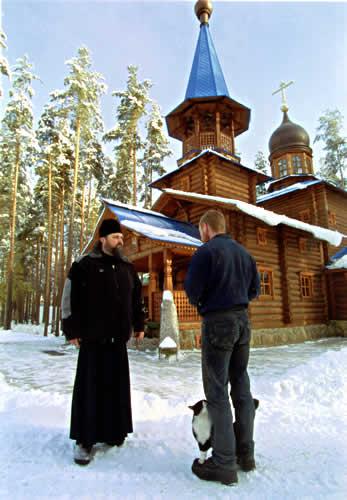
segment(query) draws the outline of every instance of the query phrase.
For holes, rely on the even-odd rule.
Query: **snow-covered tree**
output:
[[[46,228],[44,242],[46,251],[44,297],[44,335],[48,334],[49,310],[51,303],[52,275],[52,265],[53,245],[56,249],[58,242],[54,241],[53,234],[54,227],[56,227],[56,239],[59,239],[59,218],[64,216],[64,201],[65,186],[70,185],[69,176],[71,168],[73,147],[72,137],[67,118],[61,115],[60,109],[56,102],[46,105],[39,121],[37,132],[37,137],[40,147],[36,168],[37,182],[35,192],[38,205],[42,207],[42,216],[41,225]],[[58,264],[58,255],[56,250],[55,255],[55,269]]]
[[[10,70],[9,65],[7,60],[2,54],[2,50],[6,49],[7,48],[6,44],[6,40],[7,38],[4,32],[0,30],[0,74],[5,76],[10,77]],[[0,84],[0,99],[2,96],[2,89]]]
[[[152,102],[152,111],[146,124],[147,136],[144,142],[144,151],[141,160],[142,173],[141,184],[141,200],[144,204],[144,208],[150,208],[152,205],[152,190],[149,186],[153,179],[153,175],[156,174],[160,176],[166,172],[162,164],[164,159],[172,154],[172,152],[169,148],[169,142],[165,135],[163,129],[164,121],[160,111],[159,104]]]
[[[12,85],[9,92],[9,99],[6,107],[1,129],[2,152],[5,151],[7,164],[11,170],[9,174],[10,185],[8,189],[10,197],[9,208],[9,251],[7,267],[7,283],[5,329],[10,329],[12,316],[13,302],[13,281],[15,250],[15,242],[17,218],[17,198],[21,187],[28,176],[27,171],[27,166],[33,163],[32,157],[37,148],[37,144],[33,128],[33,115],[31,101],[34,94],[32,83],[37,78],[32,71],[32,67],[26,56],[18,60],[13,70],[13,76]]]
[[[262,172],[267,175],[269,175],[270,169],[270,165],[263,152],[259,150],[256,154],[254,162],[254,168]],[[266,188],[265,183],[262,184],[257,186],[256,189],[257,196],[260,196],[266,193]]]
[[[65,78],[64,83],[66,90],[61,92],[54,92],[54,98],[62,104],[62,108],[71,121],[72,128],[74,131],[74,162],[72,192],[68,234],[68,244],[66,264],[67,268],[71,267],[74,239],[74,234],[77,235],[75,224],[76,214],[76,207],[78,180],[80,165],[80,156],[81,148],[104,129],[100,109],[100,96],[107,91],[102,74],[91,71],[91,60],[89,51],[85,46],[78,50],[78,55],[65,63],[69,66],[69,75]]]
[[[137,202],[138,183],[137,178],[138,158],[139,152],[143,146],[139,131],[139,121],[146,113],[146,106],[150,101],[148,92],[152,84],[148,79],[139,83],[137,73],[138,67],[131,65],[128,68],[128,77],[126,90],[113,92],[112,94],[120,99],[116,114],[116,124],[114,128],[107,133],[103,138],[107,141],[111,141],[116,140],[118,144],[114,147],[117,169],[115,183],[117,187],[117,191],[113,196],[119,200],[126,203],[131,200],[135,206]]]
[[[347,177],[346,173],[347,165],[347,137],[343,137],[342,133],[343,121],[343,117],[340,111],[336,110],[326,110],[324,114],[319,118],[319,125],[316,130],[317,133],[313,143],[321,141],[324,144],[323,149],[326,154],[321,160],[321,167],[319,173],[321,177],[341,188],[346,189],[347,185]]]

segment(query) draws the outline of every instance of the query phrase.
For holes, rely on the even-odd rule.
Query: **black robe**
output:
[[[132,329],[142,332],[144,323],[143,304],[141,297],[141,283],[131,263],[121,256],[110,257],[96,249],[73,264],[65,285],[62,303],[63,331],[68,339],[79,338],[81,344],[78,359],[72,402],[70,437],[83,445],[88,447],[98,442],[115,442],[120,441],[133,431],[131,405],[129,367],[126,343],[130,336]]]
[[[71,416],[70,438],[87,447],[99,442],[115,442],[120,441],[133,431],[132,420],[129,369],[127,349],[124,341],[106,344],[82,341],[79,353],[72,403]]]

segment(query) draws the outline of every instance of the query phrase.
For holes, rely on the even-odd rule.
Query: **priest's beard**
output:
[[[106,244],[103,249],[104,253],[117,257],[120,257],[120,259],[123,255],[122,245],[118,245],[115,247],[110,247]]]

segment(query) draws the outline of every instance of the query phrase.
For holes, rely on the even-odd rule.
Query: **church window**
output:
[[[259,268],[260,282],[260,297],[273,297],[273,273],[271,269],[265,268]]]
[[[298,155],[294,155],[292,158],[293,173],[296,174],[303,173],[303,169],[302,158]]]
[[[311,216],[310,211],[311,210],[307,209],[299,212],[299,220],[306,223],[311,223]]]
[[[278,161],[279,175],[281,177],[287,175],[288,171],[288,166],[287,161],[286,159],[282,159]]]
[[[258,245],[263,246],[267,245],[267,230],[268,229],[264,228],[257,227],[256,232],[257,239],[257,243]]]
[[[313,297],[313,275],[312,273],[308,273],[302,272],[304,273],[300,273],[300,284],[301,294],[303,298],[309,298]]]
[[[332,227],[336,228],[336,213],[331,211],[328,211],[328,218],[329,226]]]

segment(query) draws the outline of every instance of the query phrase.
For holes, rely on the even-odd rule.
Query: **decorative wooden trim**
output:
[[[268,242],[267,241],[267,229],[262,227],[258,227],[256,228],[256,232],[257,244],[260,246],[266,246]]]
[[[328,210],[328,219],[329,227],[337,228],[336,217],[336,213],[330,210]]]
[[[299,211],[299,220],[306,223],[311,223],[311,214],[310,209],[304,209],[306,210]]]
[[[172,251],[166,248],[163,253],[164,267],[164,290],[174,291],[173,290],[172,271]]]
[[[298,237],[298,248],[300,253],[305,253],[307,250],[307,238],[302,237]]]

